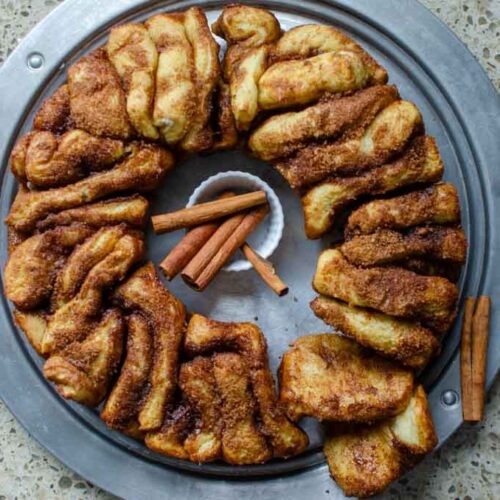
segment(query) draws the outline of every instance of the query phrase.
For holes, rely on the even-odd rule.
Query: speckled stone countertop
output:
[[[384,498],[398,498],[482,500],[500,498],[500,380],[497,380],[489,394],[485,422],[476,426],[465,426],[439,450],[422,462],[419,466],[390,488]],[[17,422],[0,401],[0,500],[21,498],[52,499],[63,498],[80,499],[111,499],[111,495],[90,484],[67,468],[35,442]],[[422,0],[424,4],[446,23],[470,49],[485,69],[498,89],[500,85],[500,0]],[[23,36],[62,0],[0,0],[0,64],[5,60]]]

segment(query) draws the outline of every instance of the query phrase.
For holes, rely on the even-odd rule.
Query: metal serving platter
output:
[[[446,178],[457,186],[461,200],[463,224],[470,243],[469,257],[460,280],[461,296],[486,294],[496,298],[500,287],[500,234],[494,215],[500,213],[500,106],[497,93],[472,55],[439,20],[415,0],[343,0],[321,1],[275,0],[256,3],[273,10],[285,30],[303,23],[326,23],[339,27],[358,40],[388,69],[391,83],[397,84],[402,96],[415,102],[423,113],[428,133],[436,137],[446,165]],[[117,495],[129,498],[262,498],[342,498],[342,494],[331,480],[321,450],[322,428],[310,419],[303,423],[311,438],[310,450],[298,458],[256,466],[236,467],[223,464],[200,465],[157,455],[136,442],[106,428],[95,411],[61,399],[41,375],[41,361],[14,324],[10,305],[2,295],[0,318],[0,397],[35,439],[66,464],[93,483]],[[181,164],[154,195],[153,213],[157,213],[182,207],[197,184],[216,172],[227,170],[243,170],[260,176],[274,188],[284,207],[286,228],[280,245],[272,258],[291,291],[285,299],[274,296],[252,272],[222,273],[205,293],[197,294],[177,280],[168,285],[190,308],[220,320],[256,320],[267,336],[273,371],[288,344],[300,335],[328,330],[314,316],[307,305],[314,295],[310,285],[318,253],[329,241],[306,241],[299,200],[271,167],[236,151],[189,159]],[[105,42],[107,29],[115,23],[142,19],[157,12],[179,10],[195,5],[203,6],[212,22],[225,2],[119,0],[93,3],[83,0],[66,0],[25,38],[0,70],[0,154],[2,168],[1,215],[6,216],[18,186],[8,170],[8,154],[19,136],[29,130],[33,114],[43,99],[64,81],[66,68],[95,46]],[[422,374],[441,445],[462,423],[460,400],[458,347],[459,330],[457,325],[444,341],[442,355]],[[500,366],[500,311],[494,300],[486,385],[490,386]],[[176,234],[156,237],[148,230],[148,257],[157,263],[178,238]],[[2,270],[6,259],[6,227],[0,226],[0,256]]]

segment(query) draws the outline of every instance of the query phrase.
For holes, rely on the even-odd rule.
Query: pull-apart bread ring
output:
[[[447,332],[455,319],[458,295],[456,282],[467,252],[457,189],[442,181],[444,165],[435,139],[426,134],[422,116],[416,105],[401,96],[383,67],[346,34],[331,26],[303,25],[284,32],[272,11],[247,5],[226,5],[210,30],[204,11],[195,7],[113,27],[106,44],[84,56],[68,69],[68,79],[36,111],[32,130],[20,138],[10,154],[10,168],[20,185],[7,218],[9,258],[4,271],[4,291],[15,307],[14,319],[38,354],[45,356],[44,374],[62,396],[92,407],[102,404],[101,417],[109,428],[140,440],[154,452],[199,463],[221,460],[234,465],[252,464],[298,455],[308,447],[308,436],[294,421],[305,415],[330,422],[325,452],[332,475],[348,495],[364,496],[380,492],[437,444],[424,390],[413,383],[416,375],[440,350],[439,335]],[[144,264],[144,229],[149,207],[147,192],[158,188],[178,157],[227,149],[244,144],[255,157],[271,163],[301,198],[306,238],[315,239],[334,231],[343,240],[320,254],[312,286],[320,295],[310,303],[313,312],[336,332],[299,338],[284,355],[279,371],[280,391],[276,393],[263,332],[253,323],[224,323],[193,313],[189,317],[182,302],[164,287],[151,262]],[[220,62],[217,36],[225,40],[226,50]]]

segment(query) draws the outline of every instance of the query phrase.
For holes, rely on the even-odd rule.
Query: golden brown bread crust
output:
[[[191,355],[201,354],[224,348],[235,350],[244,358],[249,367],[253,393],[256,400],[262,431],[272,445],[275,457],[285,457],[297,454],[304,450],[308,443],[307,435],[298,427],[290,422],[278,404],[272,375],[269,368],[265,337],[257,326],[251,323],[225,323],[212,320],[195,313],[191,318],[187,329],[184,346],[185,351]]]
[[[71,116],[77,128],[82,129],[93,135],[124,139],[129,138],[133,132],[129,122],[126,107],[126,96],[121,86],[118,74],[108,59],[104,48],[99,48],[82,58],[68,69],[68,87],[69,91]]]
[[[399,265],[404,268],[419,274],[426,276],[440,276],[446,278],[451,282],[456,283],[460,277],[461,265],[453,262],[431,260],[420,258],[410,258],[400,263]]]
[[[138,418],[141,430],[150,431],[159,429],[163,424],[167,405],[173,402],[174,392],[176,387],[179,353],[182,341],[186,314],[184,305],[167,290],[160,282],[152,263],[148,263],[139,269],[124,283],[116,290],[114,296],[116,301],[126,309],[139,312],[146,318],[152,330],[154,338],[155,355],[150,375],[150,390],[146,396]]]
[[[208,150],[212,147],[214,139],[209,121],[212,110],[212,100],[220,78],[219,47],[212,36],[205,15],[201,9],[193,7],[185,12],[184,24],[187,37],[193,49],[195,93],[193,97],[196,101],[196,108],[191,126],[181,144],[182,149],[189,152],[196,152]]]
[[[64,398],[71,399],[91,407],[96,406],[103,400],[106,394],[111,380],[115,373],[121,358],[124,328],[124,323],[120,311],[116,309],[107,312],[95,329],[81,342],[77,341],[72,343],[56,354],[50,357],[44,365],[44,374],[47,379],[55,384],[58,391]]]
[[[231,110],[237,130],[244,131],[249,129],[259,110],[258,99],[258,82],[267,67],[267,61],[271,43],[277,39],[281,33],[279,24],[273,14],[266,10],[242,5],[231,5],[224,8],[220,16],[212,26],[214,33],[225,39],[228,45],[223,62],[223,77],[229,86]]]
[[[413,389],[413,377],[412,372],[362,347],[350,339],[333,334],[321,334],[302,337],[296,340],[284,355],[279,369],[280,401],[285,405],[288,415],[295,420],[307,415],[321,420],[351,422],[371,421],[395,415],[406,407]]]
[[[383,265],[396,262],[404,261],[410,258],[426,258],[451,261],[461,264],[465,262],[467,246],[466,238],[462,229],[436,226],[437,227],[419,227],[404,235],[396,231],[383,229],[371,234],[356,236],[340,245],[340,250],[348,261],[352,264],[365,267]]]
[[[17,309],[13,311],[14,318],[16,323],[26,336],[31,345],[39,355],[43,355],[41,346],[47,325],[47,316],[44,310],[30,311],[22,311]]]
[[[237,130],[241,131],[245,131],[249,129],[259,110],[259,82],[267,67],[267,61],[269,49],[266,45],[248,49],[244,53],[238,60],[231,71],[229,83],[231,96],[231,106]]]
[[[425,393],[422,386],[417,386],[405,410],[396,417],[372,426],[344,428],[337,425],[331,426],[330,435],[325,442],[324,450],[331,474],[346,496],[367,497],[380,493],[392,482],[397,479],[409,468],[413,466],[436,446],[437,440]]]
[[[259,80],[259,105],[261,109],[270,109],[285,108],[307,104],[315,101],[327,93],[336,93],[347,92],[364,88],[370,78],[369,68],[365,65],[361,56],[352,52],[344,51],[336,53],[329,52],[301,60],[284,61],[274,64],[267,69]]]
[[[91,270],[95,266],[112,252],[125,233],[126,229],[124,225],[118,225],[118,226],[104,227],[88,238],[73,251],[58,273],[51,299],[51,305],[53,310],[57,310],[71,300],[77,293],[86,277]]]
[[[189,405],[196,415],[196,421],[191,432],[184,441],[183,445],[191,461],[202,463],[215,460],[221,458],[222,450],[222,433],[223,423],[221,419],[221,403],[217,388],[217,384],[214,373],[213,360],[209,358],[198,357],[193,360],[182,365],[179,372],[179,385]]]
[[[184,14],[158,14],[148,19],[145,24],[150,36],[154,42],[159,53],[158,66],[156,73],[156,89],[153,113],[154,126],[158,127],[167,144],[175,144],[182,140],[192,123],[196,101],[192,98],[195,94],[193,50],[189,42],[184,25]]]
[[[434,139],[428,136],[421,136],[414,139],[404,154],[393,162],[368,171],[357,176],[327,179],[308,191],[302,198],[306,236],[311,239],[318,238],[329,230],[335,222],[335,218],[343,208],[364,196],[371,195],[384,194],[411,185],[429,183],[439,181],[442,177],[444,169],[442,161]]]
[[[62,133],[70,129],[74,128],[74,123],[70,113],[70,102],[68,85],[65,84],[60,87],[50,96],[44,101],[35,115],[33,122],[33,128],[36,130],[47,131],[55,133]]]
[[[238,142],[238,133],[231,107],[231,94],[229,85],[221,80],[219,83],[216,96],[217,108],[215,115],[216,124],[216,128],[214,131],[214,143],[212,147],[212,151],[224,150],[234,148]]]
[[[359,173],[366,169],[378,166],[389,161],[404,150],[412,137],[422,130],[422,117],[414,104],[408,101],[399,100],[391,103],[379,112],[365,130],[362,136],[338,142],[310,146],[303,149],[290,159],[277,164],[276,167],[287,180],[292,188],[300,189],[334,175],[346,176],[348,174]]]
[[[146,319],[138,313],[133,313],[127,319],[128,333],[125,359],[120,371],[119,377],[112,389],[101,413],[101,417],[110,428],[128,433],[132,433],[137,437],[141,436],[137,419],[146,389],[153,360],[154,343],[150,328]]]
[[[152,450],[161,454],[181,459],[188,459],[188,455],[183,444],[185,439],[189,433],[192,419],[191,413],[189,407],[182,403],[178,406],[168,405],[165,414],[165,419],[162,425],[158,430],[147,432],[144,439],[146,446]]]
[[[353,426],[347,429],[336,429],[337,426],[330,426],[331,432],[324,445],[324,450],[331,475],[346,496],[364,498],[381,493],[391,483],[400,477],[404,472],[397,449],[392,445],[391,437],[384,422],[379,424],[362,426]]]
[[[10,154],[9,161],[12,174],[18,179],[21,184],[20,188],[25,186],[27,182],[26,172],[25,169],[27,152],[32,138],[37,135],[37,131],[30,131],[21,137],[14,146]],[[49,153],[50,155],[55,148],[55,141],[51,141]],[[50,133],[48,137],[52,137]]]
[[[347,137],[360,136],[364,130],[380,111],[398,98],[397,87],[380,85],[365,89],[343,98],[332,98],[323,100],[300,111],[293,111],[272,116],[262,123],[251,135],[248,142],[249,148],[255,155],[264,160],[273,160],[287,156],[311,143],[339,137]]]
[[[260,463],[264,462],[272,457],[272,449],[267,445],[265,437],[259,431],[255,417],[255,406],[250,390],[250,374],[244,358],[237,354],[231,353],[223,353],[214,355],[214,374],[222,405],[221,409],[223,422],[222,439],[222,452],[224,460],[229,463],[237,465]]]
[[[9,215],[6,219],[6,223],[20,231],[32,231],[39,221],[52,213],[67,209],[79,207],[87,203],[101,199],[109,195],[129,190],[144,191],[157,187],[168,171],[173,168],[174,160],[172,154],[161,148],[151,145],[142,145],[137,147],[130,157],[109,171],[102,172],[74,184],[45,191],[29,191],[23,198],[23,203],[12,205]]]
[[[370,69],[370,84],[386,84],[388,77],[386,70],[379,65],[374,59],[349,37],[342,32],[331,26],[311,24],[298,26],[287,31],[283,35],[275,44],[273,48],[272,59],[273,62],[293,59],[302,59],[311,57],[315,55],[330,52],[348,51],[353,52],[361,56],[364,62]]]
[[[155,77],[158,61],[158,54],[155,46],[143,24],[129,23],[111,29],[106,49],[108,57],[121,79],[126,95],[126,103],[127,113],[132,125],[139,134],[149,139],[159,139],[159,133],[153,123],[152,112],[155,93]]]
[[[128,197],[121,197],[109,199],[101,202],[94,203],[48,215],[46,218],[37,223],[37,229],[41,231],[57,226],[66,226],[75,223],[85,223],[85,225],[95,228],[123,223],[133,227],[143,227],[146,221],[146,218],[149,207],[149,203],[146,198],[138,195],[133,195]]]
[[[369,85],[387,83],[387,73],[358,45],[344,34],[329,26],[303,25],[288,31],[274,44],[270,60],[270,66],[259,82],[259,104],[262,109],[270,109],[279,108],[312,102],[329,92],[337,93],[359,89]]]
[[[338,249],[323,251],[319,258],[316,271],[313,281],[313,287],[319,293],[339,299],[352,305],[371,308],[394,316],[414,319],[422,322],[438,332],[446,332],[456,316],[456,306],[458,295],[457,287],[445,278],[437,277],[421,276],[401,268],[387,267],[358,268],[350,264]]]
[[[33,309],[43,306],[50,296],[58,270],[63,263],[68,252],[79,243],[92,234],[93,230],[87,226],[80,224],[76,224],[66,227],[56,228],[41,234],[37,234],[23,241],[12,251],[4,271],[4,284],[6,297],[14,303],[19,309]]]
[[[352,338],[361,345],[372,349],[384,357],[398,361],[404,365],[417,370],[421,369],[439,352],[440,343],[431,331],[415,322],[395,318],[384,314],[361,308],[348,305],[335,299],[323,296],[319,296],[312,301],[310,305],[316,316],[342,333]]]
[[[10,160],[12,171],[19,181],[25,183],[29,181],[35,188],[41,189],[62,186],[76,181],[93,171],[98,171],[110,167],[125,154],[125,149],[122,141],[92,136],[81,130],[74,129],[66,132],[60,138],[47,131],[32,132],[21,138],[12,151]]]
[[[279,38],[281,31],[279,23],[275,16],[269,10],[245,5],[235,4],[225,6],[220,16],[211,27],[213,32],[217,35],[223,38],[230,44],[241,44],[247,47],[256,47],[273,42]]]
[[[308,443],[306,434],[287,419],[276,400],[273,378],[269,370],[264,337],[255,325],[244,323],[222,323],[194,314],[189,324],[184,345],[184,354],[197,357],[179,366],[179,397],[168,406],[162,426],[156,431],[148,432],[145,439],[146,445],[160,453],[201,463],[221,458],[232,464],[260,463],[274,457],[284,457],[302,452]],[[220,353],[226,350],[238,353]]]
[[[275,109],[307,104],[315,101],[327,93],[341,93],[360,89],[366,86],[371,76],[369,67],[364,64],[363,57],[355,53],[347,51],[342,51],[335,53],[329,52],[311,57],[304,60],[293,60],[279,62],[270,66],[259,79],[258,86],[258,103],[261,109]]]
[[[441,183],[426,189],[387,199],[371,201],[363,205],[352,213],[349,218],[346,227],[346,234],[368,234],[380,229],[403,229],[423,224],[452,224],[460,222],[460,207],[456,188],[448,183]]]
[[[135,236],[124,234],[116,243],[111,252],[100,256],[103,258],[92,267],[79,288],[69,287],[74,294],[68,301],[69,295],[65,297],[65,303],[49,318],[47,328],[42,343],[42,351],[44,355],[49,355],[59,351],[74,341],[80,341],[85,339],[93,329],[103,305],[103,295],[105,291],[114,286],[124,279],[133,265],[142,259],[144,254],[144,241]]]

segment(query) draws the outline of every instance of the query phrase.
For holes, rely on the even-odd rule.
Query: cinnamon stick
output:
[[[242,252],[250,263],[251,263],[255,270],[261,277],[266,284],[280,297],[286,295],[288,292],[288,286],[284,283],[276,273],[274,266],[267,260],[258,254],[251,246],[246,243],[244,243],[241,248]]]
[[[221,224],[198,252],[181,272],[182,279],[190,286],[194,286],[196,280],[228,239],[240,225],[247,213],[245,212],[234,215]]]
[[[252,233],[269,212],[269,205],[264,205],[249,212],[243,219],[239,225],[224,243],[195,281],[190,285],[198,291],[204,290],[227,261],[243,244],[248,236]]]
[[[473,421],[478,422],[482,420],[484,416],[485,394],[485,381],[486,375],[489,327],[490,299],[486,296],[481,296],[477,301],[476,307],[472,321],[472,379],[473,403],[472,405],[473,413],[472,417]]]
[[[218,225],[214,222],[201,225],[189,231],[184,237],[172,250],[159,265],[160,268],[169,281],[171,280],[180,272],[212,235],[217,229]]]
[[[464,310],[462,323],[461,338],[460,363],[461,369],[461,390],[462,404],[463,420],[467,422],[471,422],[473,417],[472,403],[473,405],[472,393],[472,322],[475,304],[475,299],[468,296],[465,300]]]
[[[261,205],[267,202],[266,193],[263,191],[256,191],[236,196],[226,199],[217,200],[192,206],[178,211],[154,216],[151,218],[154,230],[156,234],[160,234],[178,229],[196,226],[208,222],[257,206]]]
[[[169,253],[159,265],[160,268],[168,280],[172,280],[192,259],[215,232],[219,226],[218,222],[210,222],[196,227],[190,230]],[[225,192],[217,198],[222,199],[235,196],[233,192]]]

